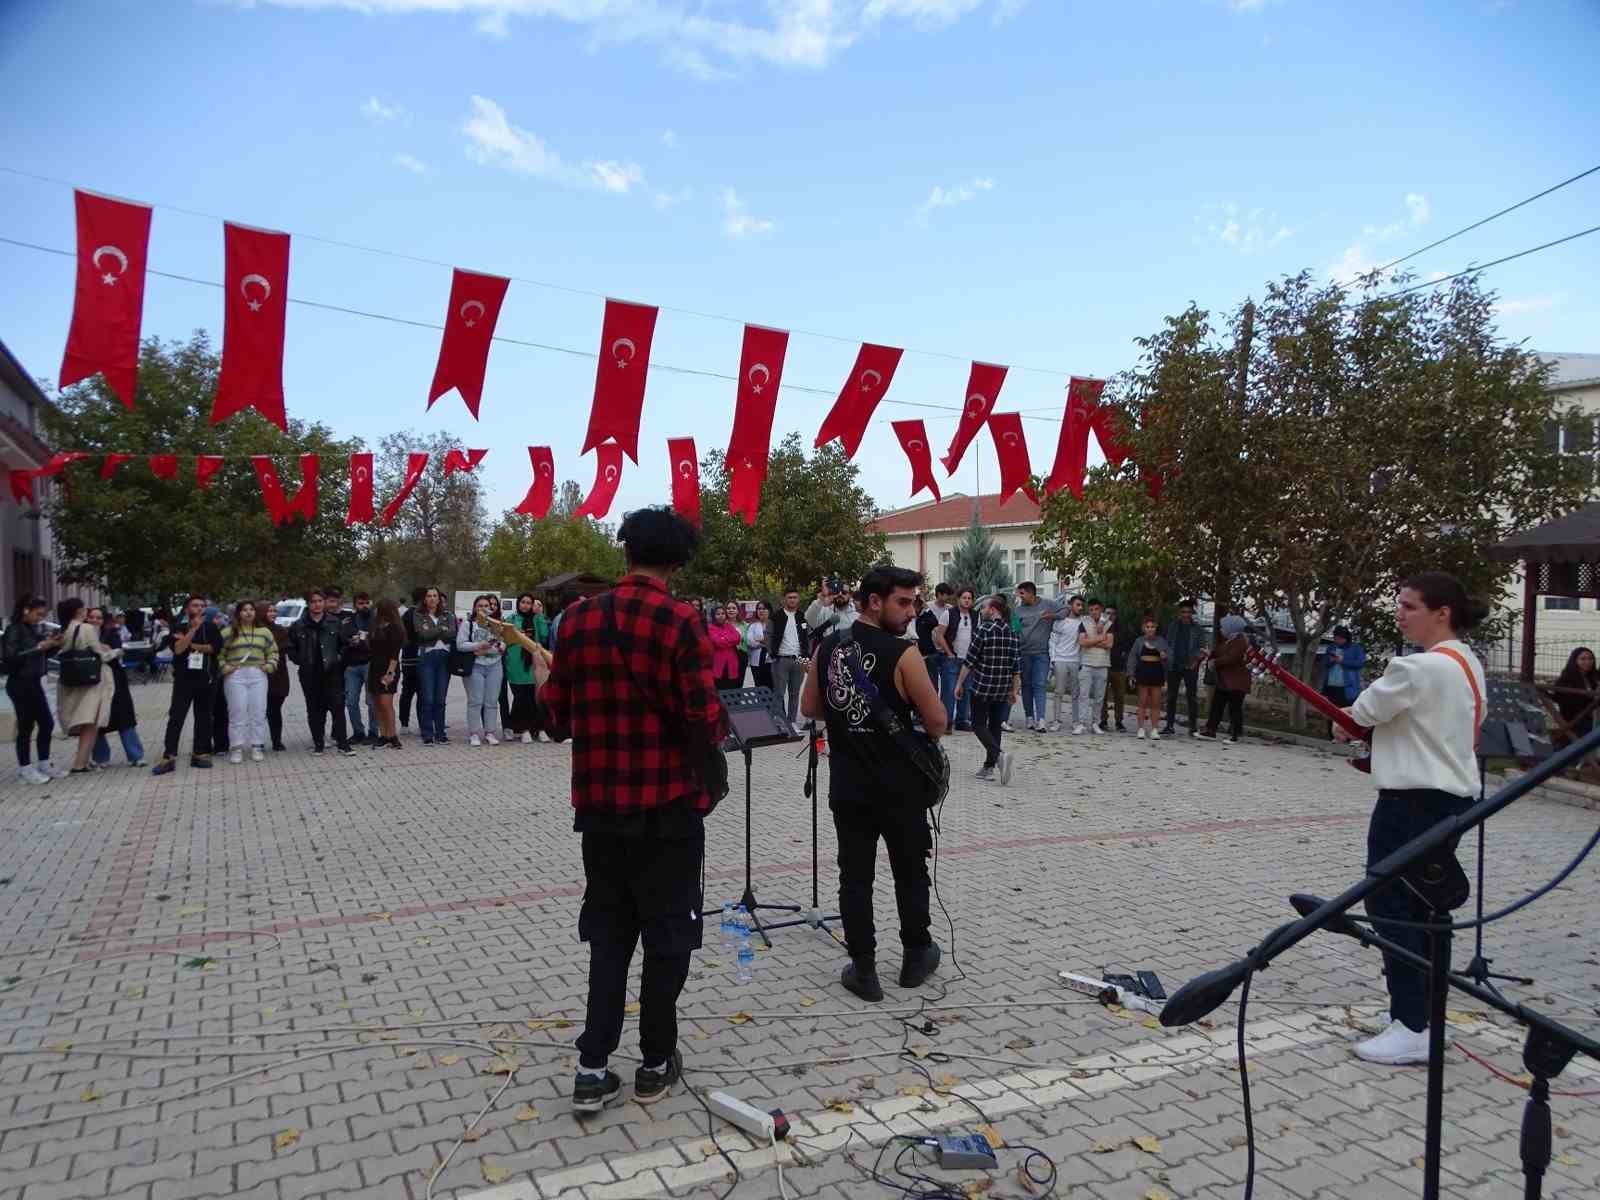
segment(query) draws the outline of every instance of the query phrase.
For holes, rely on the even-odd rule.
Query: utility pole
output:
[[[1253,340],[1255,310],[1253,301],[1247,300],[1243,308],[1235,353],[1235,378],[1232,401],[1232,428],[1237,432],[1244,428],[1251,344]],[[1219,558],[1213,593],[1213,646],[1220,644],[1220,620],[1231,603],[1232,563],[1239,531],[1229,528],[1224,530],[1219,540]],[[1270,630],[1271,614],[1262,614],[1267,619]],[[1242,454],[1242,446],[1235,453]]]

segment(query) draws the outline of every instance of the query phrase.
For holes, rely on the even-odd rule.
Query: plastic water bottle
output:
[[[748,914],[741,905],[736,911],[737,929],[737,964],[736,981],[743,986],[753,982],[755,955],[751,924]]]
[[[737,926],[734,903],[730,901],[724,904],[721,911],[720,934],[720,942],[724,952],[731,955],[737,952]]]

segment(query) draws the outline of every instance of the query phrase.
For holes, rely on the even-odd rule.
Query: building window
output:
[[[1012,551],[1013,561],[1013,583],[1027,582],[1030,578],[1028,571],[1028,551],[1024,549],[1016,549]]]
[[[1578,611],[1580,607],[1580,599],[1571,597],[1546,596],[1544,600],[1544,610],[1549,611]]]
[[[939,581],[950,583],[954,582],[951,577],[953,562],[952,552],[939,552]]]

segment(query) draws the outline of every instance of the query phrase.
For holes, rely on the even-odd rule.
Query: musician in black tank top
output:
[[[873,723],[863,689],[857,685],[845,657],[859,653],[862,672],[901,722],[919,734],[936,739],[946,731],[947,713],[915,643],[902,638],[912,618],[915,592],[922,576],[904,568],[876,567],[864,577],[856,596],[860,614],[851,629],[855,649],[841,649],[837,631],[824,638],[810,664],[800,706],[805,716],[825,720],[831,749],[829,759],[829,802],[839,840],[840,911],[851,962],[840,979],[846,989],[869,1001],[881,1001],[884,995],[876,973],[876,947],[872,897],[878,838],[883,837],[893,871],[904,955],[899,985],[916,988],[937,968],[941,952],[930,936],[928,855],[932,845],[919,769],[897,742]]]

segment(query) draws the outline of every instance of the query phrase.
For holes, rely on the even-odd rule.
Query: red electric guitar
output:
[[[1260,648],[1252,646],[1246,651],[1245,660],[1256,674],[1269,673],[1290,691],[1344,730],[1354,739],[1370,742],[1373,730],[1361,725],[1330,700],[1306,684],[1281,665]],[[1370,756],[1364,756],[1349,759],[1350,765],[1363,772],[1371,772]]]

